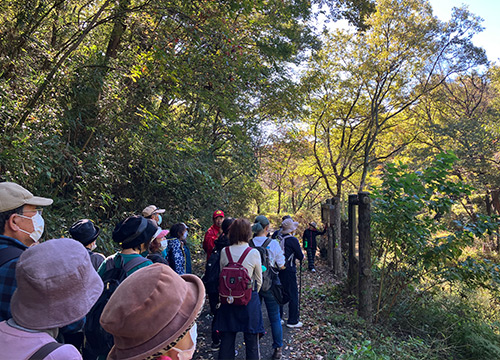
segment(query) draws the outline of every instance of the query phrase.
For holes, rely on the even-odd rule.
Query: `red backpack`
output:
[[[242,254],[237,262],[235,263],[227,246],[225,249],[228,260],[228,264],[222,268],[219,278],[219,297],[222,304],[241,305],[247,305],[251,299],[252,293],[252,283],[247,270],[242,264],[245,258],[252,248],[248,247]]]

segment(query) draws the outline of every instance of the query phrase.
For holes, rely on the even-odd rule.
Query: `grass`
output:
[[[359,317],[352,299],[342,293],[342,284],[336,283],[330,271],[324,268],[318,268],[318,274],[304,273],[301,306],[301,320],[305,323],[305,327],[295,338],[301,358],[323,360],[327,359],[350,360],[358,359],[375,360],[395,359],[408,360],[487,360],[500,359],[500,306],[495,296],[486,291],[475,291],[454,287],[453,292],[440,290],[433,294],[418,295],[409,292],[403,296],[403,301],[396,307],[388,320],[380,324],[369,324]]]

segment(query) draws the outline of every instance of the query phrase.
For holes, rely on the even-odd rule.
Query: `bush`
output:
[[[407,294],[406,300],[395,307],[391,322],[403,332],[424,338],[428,338],[439,353],[441,358],[466,359],[500,359],[500,339],[498,310],[500,309],[489,292],[485,290],[481,291],[471,291],[466,288],[456,288],[451,290],[447,289],[440,291],[433,295],[427,294],[415,297],[415,294]]]

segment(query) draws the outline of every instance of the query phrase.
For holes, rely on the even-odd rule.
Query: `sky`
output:
[[[429,0],[432,6],[434,15],[444,21],[450,20],[452,7],[459,7],[463,4],[467,5],[470,12],[480,17],[484,20],[482,24],[484,28],[483,32],[478,34],[473,37],[473,43],[485,49],[489,60],[500,64],[500,0]]]

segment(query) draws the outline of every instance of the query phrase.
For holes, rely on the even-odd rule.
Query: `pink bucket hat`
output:
[[[24,251],[17,264],[16,271],[17,288],[12,296],[11,307],[12,316],[18,324],[29,329],[42,330],[65,326],[83,318],[89,311],[101,294],[103,289],[102,280],[92,266],[88,252],[80,242],[72,239],[53,239],[31,247]]]
[[[114,345],[107,359],[134,360],[144,359],[155,354],[161,354],[163,350],[172,346],[184,336],[196,319],[204,302],[205,292],[203,282],[196,275],[184,275],[180,276],[169,267],[158,262],[135,272],[124,280],[113,294],[104,309],[100,319],[101,326],[114,337]]]

